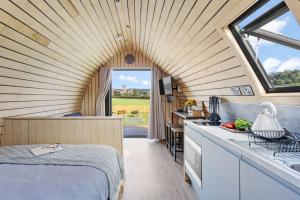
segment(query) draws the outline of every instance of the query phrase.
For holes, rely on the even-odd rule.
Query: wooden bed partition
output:
[[[123,123],[122,118],[116,117],[20,117],[15,118],[4,118],[3,127],[3,131],[1,139],[1,146],[8,145],[31,144],[47,144],[51,143],[72,144],[100,144],[113,146],[121,153],[123,153]]]

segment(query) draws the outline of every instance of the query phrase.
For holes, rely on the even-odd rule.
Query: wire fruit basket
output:
[[[300,152],[300,134],[294,133],[289,132],[288,130],[284,129],[283,131],[267,130],[253,131],[249,131],[248,133],[249,145],[254,144],[261,146],[269,150],[273,151],[273,156],[277,153],[294,152]]]

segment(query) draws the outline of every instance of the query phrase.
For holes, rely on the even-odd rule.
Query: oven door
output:
[[[184,160],[185,168],[189,175],[196,181],[198,186],[201,188],[202,188],[202,147],[196,143],[191,139],[189,137],[185,136],[184,141]]]

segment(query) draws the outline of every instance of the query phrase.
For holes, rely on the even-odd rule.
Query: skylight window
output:
[[[231,24],[230,27],[235,37],[262,84],[267,92],[300,92],[300,27],[293,14],[282,0],[271,0],[269,1],[260,1],[257,3],[244,14]]]

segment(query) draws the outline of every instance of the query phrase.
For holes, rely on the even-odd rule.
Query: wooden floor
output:
[[[194,191],[192,187],[183,180],[183,166],[177,163],[175,163],[173,158],[168,151],[164,144],[153,142],[147,139],[131,138],[126,138],[124,141],[124,153],[125,175],[124,193],[121,196],[120,200],[192,200],[197,199]]]

